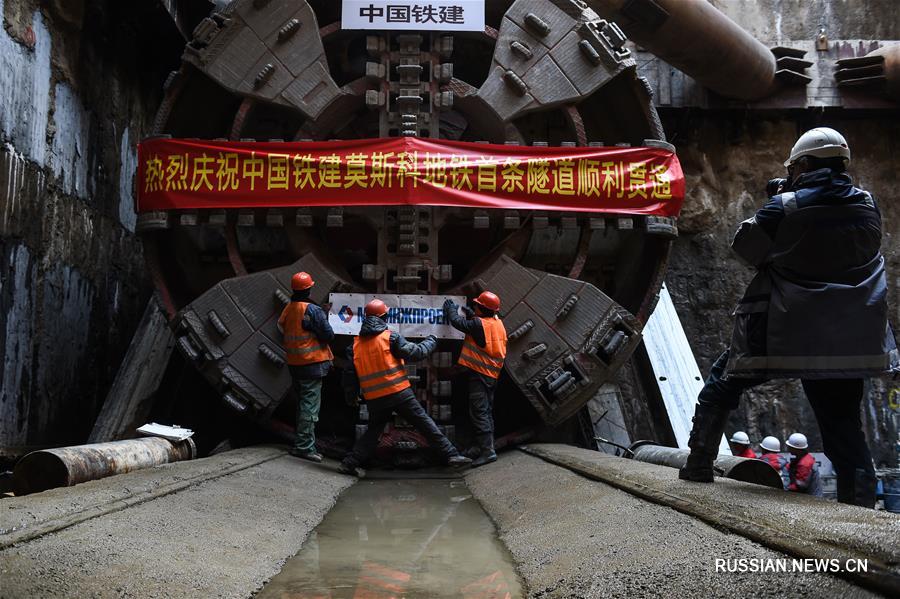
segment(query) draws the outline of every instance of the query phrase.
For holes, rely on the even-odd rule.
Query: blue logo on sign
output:
[[[352,309],[349,306],[345,305],[338,311],[338,317],[345,323],[350,323],[353,317],[354,313]]]

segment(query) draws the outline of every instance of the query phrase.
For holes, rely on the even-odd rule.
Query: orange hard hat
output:
[[[305,272],[300,272],[293,275],[291,285],[292,290],[299,291],[306,290],[314,286],[314,282],[311,276]]]
[[[374,299],[366,304],[364,311],[366,316],[372,316],[381,317],[387,314],[388,308],[386,304],[380,299]]]
[[[483,291],[478,297],[474,299],[475,303],[491,311],[496,312],[500,310],[500,304],[501,306],[500,298],[495,294],[489,291]]]

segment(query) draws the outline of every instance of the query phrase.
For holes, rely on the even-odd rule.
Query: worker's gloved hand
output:
[[[435,335],[431,334],[426,337],[424,341],[429,342],[433,344],[437,344],[437,338]]]
[[[456,305],[454,301],[453,300],[448,298],[444,303],[443,305],[443,309],[452,311],[456,309]]]
[[[463,306],[462,311],[466,317],[471,318],[475,316],[475,311],[471,308],[467,306]]]

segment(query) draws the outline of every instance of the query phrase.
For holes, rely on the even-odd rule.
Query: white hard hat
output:
[[[826,127],[819,127],[810,130],[801,135],[791,150],[790,157],[784,163],[785,168],[789,166],[802,156],[811,156],[819,158],[835,158],[840,157],[845,160],[845,165],[849,166],[851,157],[850,149],[844,137],[836,130]]]
[[[804,449],[808,448],[808,443],[807,439],[805,435],[801,433],[792,433],[786,443],[787,446],[796,449]]]
[[[746,432],[741,431],[737,431],[731,436],[730,442],[738,444],[749,445],[750,441],[748,436]]]
[[[781,445],[780,440],[773,436],[767,436],[761,441],[760,446],[762,449],[773,452],[781,452]]]

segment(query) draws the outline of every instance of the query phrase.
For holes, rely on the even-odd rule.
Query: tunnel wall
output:
[[[731,313],[753,273],[736,259],[728,247],[738,222],[750,217],[765,202],[764,185],[769,178],[785,176],[782,163],[800,132],[819,125],[834,127],[845,133],[854,156],[850,171],[855,183],[871,191],[881,206],[884,230],[882,249],[886,257],[891,315],[895,327],[900,325],[900,207],[897,200],[897,167],[900,156],[900,106],[897,111],[802,110],[773,112],[736,111],[720,112],[661,111],[667,135],[676,146],[688,180],[687,196],[667,276],[668,287],[704,376],[717,356],[729,344],[732,327]],[[804,1],[764,0],[716,0],[712,3],[770,47],[800,39],[813,39],[821,26],[831,39],[900,39],[900,14],[891,0],[814,0]],[[771,382],[745,394],[740,409],[732,413],[729,430],[746,430],[754,442],[771,433],[784,441],[790,433],[800,431],[808,435],[814,451],[823,450],[813,414],[798,382]],[[896,411],[887,404],[891,386],[875,379],[867,384],[867,396],[863,411],[864,424],[877,465],[896,464]]]
[[[23,446],[58,445],[85,440],[151,292],[136,237],[131,185],[136,164],[135,144],[149,129],[163,86],[154,66],[144,63],[138,35],[102,2],[0,0],[3,24],[0,34],[0,340],[0,456],[19,453]]]

